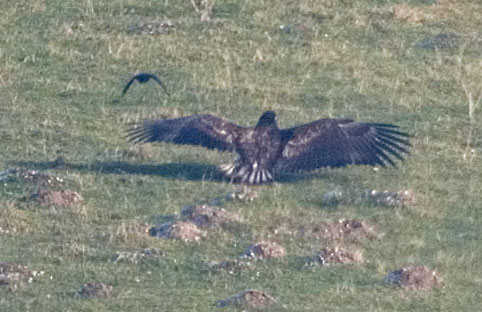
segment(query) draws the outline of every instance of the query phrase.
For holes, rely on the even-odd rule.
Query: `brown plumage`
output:
[[[129,142],[142,143],[159,141],[180,144],[200,145],[207,148],[238,153],[238,159],[232,164],[224,165],[220,168],[229,179],[234,182],[252,184],[269,183],[273,181],[275,173],[290,172],[304,170],[312,170],[323,167],[339,167],[349,165],[395,165],[395,159],[403,160],[403,156],[409,153],[408,149],[410,145],[407,134],[398,130],[398,126],[389,124],[356,122],[350,119],[340,119],[326,118],[290,128],[278,129],[275,112],[267,111],[260,118],[255,127],[243,127],[221,118],[206,114],[170,119],[145,121],[130,128],[128,132]]]

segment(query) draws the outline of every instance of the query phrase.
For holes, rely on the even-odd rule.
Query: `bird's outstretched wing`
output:
[[[124,96],[132,84],[137,78],[137,76],[135,76],[131,78],[125,86],[122,91],[122,96]]]
[[[246,128],[235,124],[224,119],[207,114],[202,115],[195,115],[173,119],[149,120],[133,125],[129,128],[127,137],[130,142],[140,143],[153,142],[157,141],[162,142],[168,142],[178,144],[200,145],[207,148],[216,149],[223,151],[235,151],[235,141]]]
[[[285,146],[281,156],[276,165],[275,170],[286,171],[309,170],[324,167],[339,167],[352,164],[359,165],[376,165],[385,166],[386,164],[395,165],[394,159],[402,160],[404,155],[409,153],[410,142],[407,134],[398,130],[397,126],[389,124],[355,122],[350,119],[334,119],[328,118],[319,120],[303,125],[281,130],[282,141]]]
[[[156,75],[149,73],[139,73],[132,77],[123,89],[122,94],[122,96],[124,96],[132,84],[135,80],[139,81],[140,83],[144,83],[151,79],[152,79],[158,83],[170,97],[170,93],[169,93],[167,88],[164,84]]]
[[[151,78],[159,84],[163,89],[166,93],[166,94],[170,96],[170,93],[169,93],[167,88],[159,78],[155,75],[151,75]]]

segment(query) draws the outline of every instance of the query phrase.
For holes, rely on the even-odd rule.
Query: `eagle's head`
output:
[[[263,126],[270,126],[275,125],[276,127],[276,115],[274,111],[265,111],[259,119],[258,123],[257,123],[256,127]]]

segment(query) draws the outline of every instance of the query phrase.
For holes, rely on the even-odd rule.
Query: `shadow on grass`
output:
[[[95,172],[99,174],[105,173],[108,174],[128,174],[151,175],[161,176],[172,179],[192,181],[202,181],[229,182],[229,179],[225,178],[217,166],[209,164],[195,163],[188,162],[184,163],[148,164],[136,164],[120,161],[82,163],[72,163],[56,160],[54,161],[24,161],[12,162],[11,165],[28,169],[41,170],[55,169],[60,170],[73,170],[79,172]],[[281,174],[276,175],[276,182],[281,183],[295,183],[300,181],[316,179],[327,179],[326,173],[315,173]]]

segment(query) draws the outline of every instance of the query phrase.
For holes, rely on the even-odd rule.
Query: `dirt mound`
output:
[[[265,292],[258,290],[246,290],[227,298],[223,300],[216,301],[216,306],[221,308],[231,306],[239,307],[256,308],[262,308],[267,307],[276,303],[276,300]]]
[[[78,296],[85,299],[92,298],[108,298],[112,297],[113,287],[112,285],[108,285],[103,283],[87,283],[82,286],[78,293]]]
[[[329,247],[325,248],[314,256],[309,259],[308,264],[326,265],[333,264],[354,264],[363,262],[363,257],[361,251],[352,251],[344,249],[341,249],[337,247]]]
[[[410,266],[391,272],[387,275],[385,279],[385,283],[389,285],[401,287],[408,290],[421,290],[426,291],[434,289],[432,288],[442,287],[442,281],[440,277],[438,277],[435,271],[431,270],[425,266]]]
[[[83,201],[83,197],[78,192],[66,190],[59,191],[47,190],[41,190],[32,196],[37,201],[42,205],[47,206],[53,205],[54,206],[70,206]]]
[[[0,287],[7,287],[11,290],[15,290],[24,284],[32,282],[34,277],[39,274],[35,271],[30,270],[26,267],[18,264],[6,262],[0,262]]]
[[[228,223],[240,220],[240,217],[235,214],[229,212],[222,208],[212,206],[204,205],[194,205],[192,206],[188,206],[183,208],[180,213],[182,217],[183,217],[200,227],[213,227],[226,226]]]
[[[250,246],[246,249],[242,255],[242,257],[254,259],[258,260],[276,258],[281,258],[285,256],[286,252],[284,248],[273,242],[265,242],[261,242],[255,243]]]
[[[157,227],[154,227],[149,230],[149,234],[152,236],[165,238],[176,239],[180,239],[186,242],[197,241],[206,235],[205,232],[200,230],[194,223],[187,221],[177,220],[179,221],[174,221],[163,224]]]
[[[353,219],[342,219],[332,222],[320,222],[313,225],[307,229],[304,228],[300,229],[300,234],[303,235],[313,236],[318,238],[335,239],[341,239],[362,240],[375,238],[379,236],[373,227],[364,221]]]

